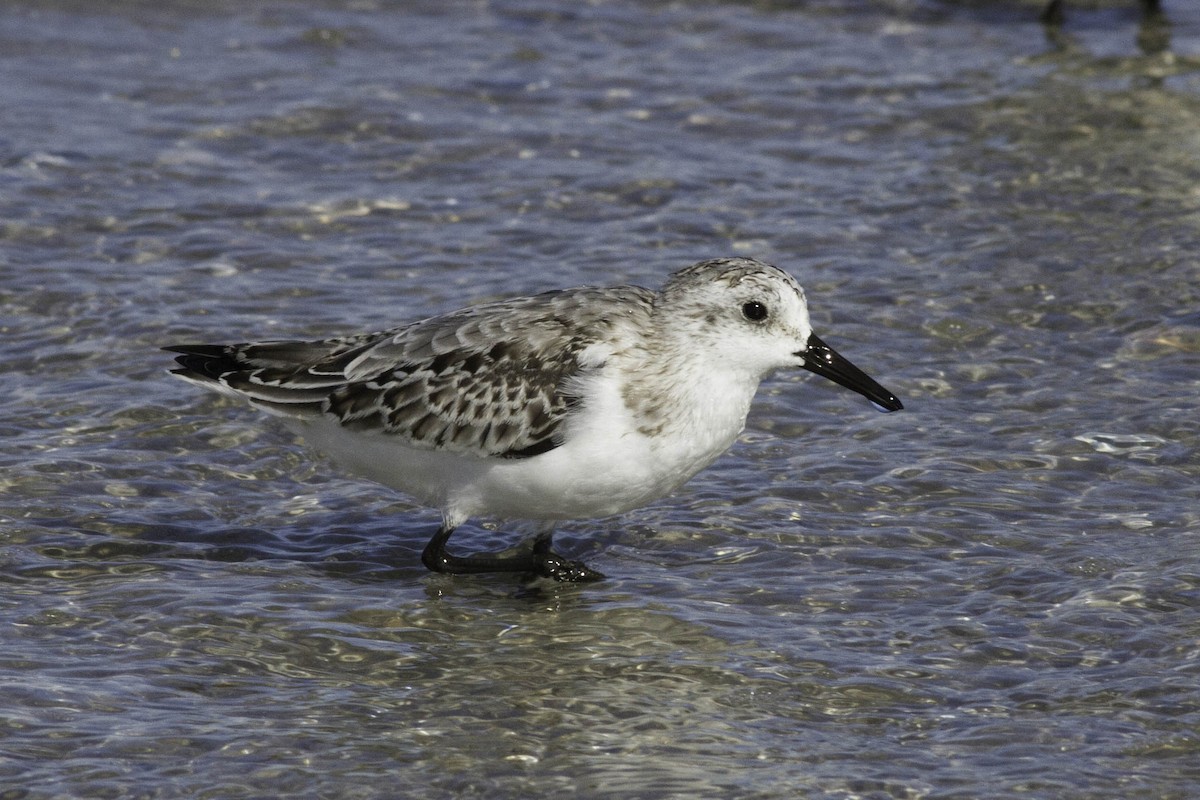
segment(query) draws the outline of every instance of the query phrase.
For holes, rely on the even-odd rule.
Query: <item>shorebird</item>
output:
[[[422,553],[424,566],[439,573],[521,572],[562,581],[596,580],[602,574],[551,551],[552,527],[546,523],[525,553],[452,555],[446,545],[456,528],[476,515],[544,521],[609,517],[643,505],[672,492],[728,449],[742,430],[760,380],[779,368],[804,368],[863,395],[884,412],[902,409],[901,401],[812,333],[805,294],[792,275],[749,257],[707,260],[673,273],[659,292],[636,286],[580,287],[482,304],[378,332],[323,340],[180,345],[164,348],[179,353],[174,375],[242,400],[277,417],[311,445],[352,471],[441,509],[442,523]]]

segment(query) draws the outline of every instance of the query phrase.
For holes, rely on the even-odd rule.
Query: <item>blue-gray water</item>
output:
[[[0,790],[2,798],[457,798],[546,797],[699,798],[1192,798],[1200,789],[1200,7],[1164,0],[1166,20],[1142,25],[1134,3],[1073,3],[1057,39],[1036,24],[1037,3],[925,0],[774,2],[93,2],[9,2],[0,7]],[[168,378],[161,343],[320,336],[382,327],[484,299],[582,283],[659,283],[669,271],[705,257],[754,254],[793,271],[807,288],[819,334],[898,394],[907,410],[881,416],[854,394],[797,374],[767,382],[735,450],[672,497],[617,519],[563,524],[562,548],[611,576],[600,584],[535,593],[509,577],[431,577],[417,557],[438,516],[385,489],[345,477],[254,412]],[[459,547],[504,547],[519,535],[477,524],[455,538]]]

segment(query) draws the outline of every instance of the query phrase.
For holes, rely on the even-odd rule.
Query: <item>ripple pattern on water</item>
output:
[[[57,0],[0,7],[0,185],[0,627],[0,797],[680,797],[763,798],[1192,797],[1200,780],[1200,573],[1195,556],[1200,522],[1200,275],[1197,265],[1200,14],[1165,0],[1166,23],[1140,18],[1136,2],[1074,3],[1062,29],[1048,36],[1032,2],[600,3],[104,3]],[[583,590],[428,575],[418,561],[437,513],[341,474],[249,410],[169,381],[160,344],[186,339],[319,336],[391,325],[476,301],[582,283],[645,282],[702,257],[756,255],[794,271],[807,289],[819,333],[903,397],[907,411],[889,416],[797,374],[765,383],[738,447],[673,497],[620,518],[562,525],[562,546],[614,577]],[[480,548],[511,546],[520,532],[488,521],[462,533]]]

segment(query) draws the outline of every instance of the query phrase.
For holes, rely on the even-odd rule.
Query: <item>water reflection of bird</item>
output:
[[[1044,23],[1050,25],[1061,25],[1065,20],[1065,10],[1066,0],[1048,0],[1042,11],[1041,18]],[[1142,7],[1144,16],[1162,14],[1161,0],[1137,0]]]

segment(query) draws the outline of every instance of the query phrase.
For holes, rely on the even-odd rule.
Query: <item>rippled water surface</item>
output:
[[[0,797],[256,797],[660,797],[766,798],[1197,797],[1200,775],[1200,7],[1168,0],[1164,19],[1141,20],[1134,3],[1073,3],[1058,35],[1037,24],[1037,3],[923,0],[776,2],[71,2],[0,6],[0,584]],[[818,332],[904,399],[904,413],[879,415],[857,396],[796,374],[767,382],[736,448],[672,497],[618,518],[563,524],[561,546],[611,576],[595,586],[537,589],[507,577],[447,578],[425,573],[418,556],[438,517],[386,489],[346,477],[251,410],[168,378],[163,343],[319,336],[381,327],[489,298],[581,283],[660,283],[669,271],[708,256],[756,255],[793,271],[807,288]],[[462,531],[460,547],[503,548],[521,532],[484,522]]]

